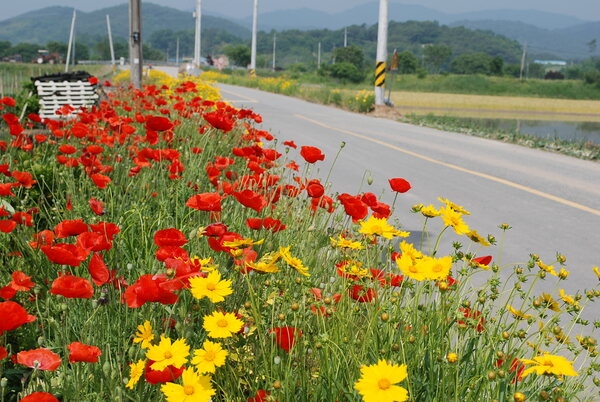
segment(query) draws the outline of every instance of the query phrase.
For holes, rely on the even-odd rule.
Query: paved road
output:
[[[330,179],[333,191],[355,193],[368,190],[378,194],[386,192],[385,201],[392,202],[387,179],[394,177],[404,177],[412,183],[413,190],[397,199],[396,214],[406,229],[420,233],[423,227],[420,217],[408,211],[414,203],[438,204],[437,197],[445,197],[467,208],[473,214],[465,219],[469,225],[483,234],[491,233],[500,238],[499,224],[508,222],[512,227],[503,246],[480,251],[494,255],[494,259],[501,264],[525,263],[531,253],[537,253],[547,263],[553,263],[557,252],[565,254],[572,277],[567,288],[587,288],[598,281],[590,268],[600,265],[600,164],[524,147],[356,114],[287,97],[245,88],[220,85],[223,97],[238,107],[251,108],[263,116],[262,128],[271,131],[279,140],[294,140],[299,145],[313,145],[321,147],[328,157],[312,175]],[[346,144],[334,166],[333,161],[342,143]],[[365,176],[373,177],[372,185],[367,184]]]

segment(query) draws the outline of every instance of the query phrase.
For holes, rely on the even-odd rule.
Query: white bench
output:
[[[39,98],[40,109],[39,114],[41,118],[58,119],[65,119],[72,118],[84,108],[94,105],[98,102],[99,96],[94,85],[90,84],[87,80],[68,81],[68,80],[60,80],[61,76],[55,81],[46,77],[38,77],[34,82]],[[55,112],[67,104],[75,109],[70,115],[59,115]]]

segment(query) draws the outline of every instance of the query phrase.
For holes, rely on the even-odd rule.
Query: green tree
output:
[[[337,48],[333,51],[333,56],[336,64],[339,63],[349,63],[360,69],[364,69],[364,55],[363,51],[360,47],[353,45],[350,46]]]
[[[338,79],[343,83],[348,82],[358,83],[363,81],[365,77],[364,71],[358,68],[354,64],[347,62],[342,62],[340,63],[336,63],[330,66],[330,73],[331,77]]]
[[[423,50],[424,54],[424,60],[425,64],[429,67],[431,72],[435,73],[439,73],[441,71],[442,67],[448,60],[452,54],[452,50],[449,46],[445,45],[440,45],[433,44],[429,45],[425,45]]]
[[[458,74],[484,74],[486,75],[490,73],[490,67],[492,59],[490,56],[484,53],[469,53],[460,55],[453,60],[451,64],[451,72]]]
[[[412,74],[416,72],[419,64],[418,58],[410,51],[405,51],[398,53],[398,69],[400,73],[407,74]]]
[[[251,51],[249,47],[244,45],[227,45],[223,50],[225,54],[233,64],[238,66],[245,67],[249,65],[251,61]]]
[[[10,56],[12,51],[12,45],[10,41],[0,41],[0,57],[3,57]]]
[[[500,76],[502,76],[504,72],[503,70],[504,68],[504,63],[503,59],[499,56],[497,56],[492,58],[490,62],[490,66],[489,71],[491,75]]]

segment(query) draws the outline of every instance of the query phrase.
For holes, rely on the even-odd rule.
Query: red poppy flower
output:
[[[20,402],[58,402],[60,401],[56,397],[49,393],[39,391],[28,395],[21,399]]]
[[[159,286],[166,281],[166,277],[162,276],[154,276],[150,274],[146,274],[141,276],[135,283],[127,288],[124,295],[127,305],[131,308],[138,308],[148,302],[158,302],[162,304],[174,304],[178,299],[177,295]]]
[[[93,76],[92,76],[88,78],[88,81],[90,85],[97,85],[99,81],[97,77]]]
[[[112,242],[108,239],[103,234],[95,232],[84,232],[77,236],[77,246],[86,252],[86,256],[91,251],[96,251],[108,250],[112,248]]]
[[[45,246],[41,246],[40,249],[47,257],[52,262],[61,265],[67,265],[75,267],[79,266],[87,257],[89,255],[89,251],[73,244],[55,244],[57,245]]]
[[[92,256],[88,265],[88,269],[92,278],[92,280],[96,286],[101,286],[108,282],[110,278],[110,272],[106,264],[103,259],[102,255],[98,253],[94,253]]]
[[[94,293],[94,290],[91,284],[87,279],[72,275],[66,274],[58,277],[54,280],[51,286],[50,293],[54,295],[60,295],[67,298],[81,298],[88,299],[92,297]]]
[[[53,371],[57,369],[61,364],[61,360],[59,355],[45,348],[32,349],[34,350],[22,351],[17,354],[17,363],[34,369]]]
[[[158,131],[158,132],[162,131],[166,131],[172,129],[174,125],[167,117],[161,116],[150,116],[146,121],[145,126],[147,130]]]
[[[213,223],[207,226],[203,229],[199,235],[210,237],[220,237],[227,233],[228,229],[227,225],[224,224],[220,222],[216,222],[218,223]]]
[[[518,381],[521,381],[523,372],[525,369],[525,365],[517,358],[513,358],[513,359],[508,370],[516,376],[511,380],[513,384]],[[504,359],[499,358],[496,362],[495,366],[498,368],[502,367],[505,363]]]
[[[37,181],[33,179],[33,175],[31,173],[27,172],[13,171],[12,173],[12,177],[18,181],[21,186],[27,188],[31,188]]]
[[[392,190],[399,193],[404,193],[408,191],[411,187],[410,183],[406,180],[402,178],[393,178],[388,180]]]
[[[486,255],[488,256],[484,256],[473,258],[472,261],[480,265],[487,266],[491,263],[492,259],[492,256],[490,255]]]
[[[378,269],[370,269],[371,275],[374,280],[376,280],[383,286],[387,285],[392,286],[400,286],[403,280],[403,276],[397,274],[387,273],[382,270]]]
[[[325,156],[319,148],[312,146],[302,146],[301,148],[300,155],[304,158],[306,162],[310,163],[314,163],[318,161],[323,161],[325,158]]]
[[[5,220],[0,220],[0,232],[7,233],[11,233],[17,226],[17,222],[11,219],[3,219]]]
[[[302,331],[294,327],[289,326],[280,327],[272,328],[269,332],[275,334],[275,341],[278,346],[284,350],[289,353],[296,341],[296,337],[302,337]]]
[[[33,235],[33,241],[29,242],[30,247],[36,249],[42,246],[49,246],[54,243],[55,235],[53,231],[47,229]]]
[[[105,212],[103,202],[95,198],[91,198],[88,202],[91,210],[95,214],[100,216],[105,214]]]
[[[308,182],[306,187],[308,195],[312,198],[319,198],[324,195],[325,191],[324,187],[318,179],[313,179]]]
[[[99,356],[102,354],[100,349],[96,346],[87,345],[80,342],[73,342],[67,346],[69,353],[69,363],[79,362],[83,362],[94,363],[98,362]]]
[[[361,197],[355,196],[345,193],[338,195],[338,199],[342,204],[347,215],[351,217],[353,221],[357,221],[362,219],[366,217],[368,213],[368,206],[361,199]]]
[[[172,382],[179,378],[182,374],[186,367],[184,366],[177,368],[171,365],[160,371],[151,369],[150,366],[155,362],[152,360],[148,360],[146,366],[144,375],[147,382],[151,384],[157,384],[161,383]]]
[[[96,233],[103,235],[107,241],[112,242],[115,236],[120,232],[120,228],[116,224],[109,222],[97,222],[99,223],[89,225],[91,230]]]
[[[77,153],[77,148],[75,146],[68,144],[64,144],[59,146],[59,151],[60,153],[69,155],[70,154],[74,154],[76,151]]]
[[[169,246],[176,247],[180,247],[186,244],[188,241],[183,233],[179,230],[175,228],[169,228],[156,231],[154,238],[154,243],[159,247],[164,247]]]
[[[77,219],[73,220],[64,220],[55,226],[54,231],[56,238],[65,238],[71,236],[76,236],[84,232],[89,231],[89,226],[81,219]]]
[[[217,129],[219,129],[225,132],[228,132],[232,130],[234,126],[234,122],[231,117],[227,115],[225,111],[216,110],[218,111],[206,113],[203,116],[206,121],[212,126]]]
[[[188,199],[186,203],[186,206],[202,211],[219,212],[221,211],[221,196],[217,193],[202,193],[193,196]]]
[[[9,286],[18,291],[28,291],[35,286],[35,282],[31,281],[31,277],[27,275],[21,271],[16,271],[12,273],[12,279]]]
[[[266,199],[261,195],[251,190],[247,189],[240,192],[234,192],[233,194],[237,201],[246,207],[253,209],[257,212],[261,212],[263,208],[267,205]]]
[[[0,360],[2,360],[8,357],[8,353],[7,349],[2,346],[0,346]]]
[[[33,218],[31,214],[26,212],[16,212],[12,215],[11,219],[17,223],[28,227],[32,227],[33,225]]]
[[[0,321],[0,335],[2,335],[4,331],[11,331],[27,323],[35,321],[36,317],[28,314],[26,310],[18,303],[11,301],[0,302],[0,317],[3,317]]]
[[[366,288],[360,285],[355,285],[350,288],[348,292],[350,297],[355,300],[362,303],[365,302],[369,302],[373,301],[376,297],[376,293],[375,289],[368,287]]]
[[[247,399],[247,402],[266,402],[270,400],[269,398],[270,392],[265,390],[259,389],[254,396]]]
[[[111,181],[111,180],[108,176],[97,173],[93,174],[91,174],[90,177],[91,179],[98,188],[103,189],[107,187],[107,186]]]
[[[466,320],[464,321],[459,319],[457,322],[461,327],[468,327],[468,326],[476,328],[477,332],[481,333],[481,332],[485,331],[484,323],[485,325],[485,320],[481,311],[475,310],[468,308],[460,307],[459,310],[464,316]]]

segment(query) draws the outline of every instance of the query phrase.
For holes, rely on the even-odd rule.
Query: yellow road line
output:
[[[294,116],[320,126],[335,131],[343,133],[372,142],[405,154],[458,171],[476,176],[520,190],[579,210],[585,212],[598,216],[600,216],[600,210],[595,209],[539,190],[491,175],[476,171],[464,168],[460,166],[441,161],[388,143],[383,141],[368,137],[352,131],[340,129],[302,115],[297,114]]]

